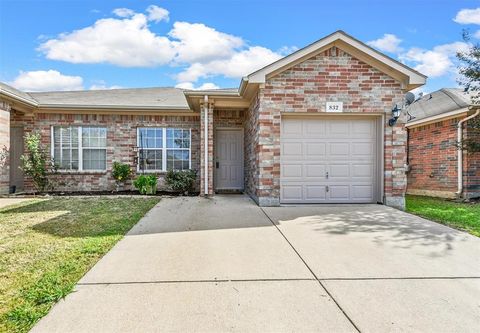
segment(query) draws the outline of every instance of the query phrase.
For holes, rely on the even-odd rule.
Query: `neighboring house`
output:
[[[161,175],[169,168],[180,169],[191,168],[197,170],[200,180],[198,187],[202,195],[211,195],[220,190],[245,190],[260,206],[274,206],[284,203],[383,203],[403,209],[406,189],[406,146],[405,115],[401,116],[393,127],[388,125],[395,104],[403,104],[405,92],[425,84],[425,76],[373,49],[343,32],[338,31],[243,78],[238,89],[195,91],[167,88],[128,89],[93,91],[25,93],[3,85],[0,92],[1,99],[0,122],[3,144],[11,148],[10,172],[4,167],[0,185],[5,193],[11,184],[29,191],[30,187],[18,170],[22,134],[40,131],[44,145],[49,147],[56,162],[61,168],[56,191],[95,191],[113,189],[113,183],[110,172],[113,161],[122,161]],[[149,164],[141,163],[146,154]]]
[[[478,109],[472,105],[470,94],[464,93],[462,89],[441,89],[425,96],[410,106],[407,112],[413,117],[407,122],[408,136],[408,162],[410,169],[408,173],[408,189],[407,193],[412,194],[453,198],[458,197],[471,198],[480,196],[480,153],[468,153],[458,149],[457,143],[464,138],[472,138],[473,132],[469,125],[468,117],[475,117]],[[463,173],[458,173],[459,168],[463,169]],[[458,133],[459,125],[462,130]],[[458,158],[460,153],[462,159]]]

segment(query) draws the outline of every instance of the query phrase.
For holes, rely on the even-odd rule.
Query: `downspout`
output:
[[[473,118],[477,117],[480,113],[480,108],[474,114],[467,117],[459,121],[457,125],[457,142],[458,146],[457,155],[457,189],[456,195],[459,196],[462,194],[463,190],[463,152],[462,141],[463,127],[463,123]]]
[[[208,106],[208,95],[205,95],[204,98],[204,153],[205,151],[204,158],[204,174],[205,172],[204,179],[204,194],[207,195],[209,194],[208,187]]]

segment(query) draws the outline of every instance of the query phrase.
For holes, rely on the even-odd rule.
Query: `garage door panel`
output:
[[[345,178],[346,177],[350,177],[350,164],[330,164],[329,167],[329,178],[334,178],[341,177]]]
[[[310,178],[325,178],[326,172],[326,165],[324,164],[309,164],[305,165],[305,177]]]
[[[349,156],[350,148],[350,147],[349,143],[345,143],[330,143],[329,146],[329,155],[332,156],[339,157],[337,156],[342,156],[346,157]]]
[[[324,185],[305,185],[304,188],[304,198],[302,199],[309,201],[315,200],[324,201],[327,199],[327,195],[326,186]]]
[[[282,136],[283,134],[286,138],[289,137],[298,137],[302,136],[303,130],[303,121],[298,119],[290,119],[289,121],[285,122],[282,123]]]
[[[282,152],[285,158],[296,158],[294,159],[300,158],[303,154],[303,144],[300,142],[286,142],[284,143],[283,144],[283,150]]]
[[[329,198],[333,200],[349,200],[350,198],[350,186],[348,185],[329,185]]]
[[[329,120],[328,122],[327,120],[329,132],[328,133],[329,137],[348,137],[349,131],[349,124],[347,123],[343,120]]]
[[[302,178],[303,176],[303,165],[301,164],[283,164],[281,169],[282,173],[282,175],[286,178]]]
[[[324,122],[320,122],[314,121],[312,122],[304,122],[304,130],[303,137],[315,137],[313,138],[322,137],[326,137],[326,123]]]
[[[355,200],[367,200],[373,197],[373,189],[372,185],[352,185],[352,198]]]
[[[352,163],[351,167],[352,177],[374,177],[374,165],[372,164],[364,164]]]
[[[312,142],[308,142],[306,143],[305,144],[305,150],[307,157],[308,158],[312,158],[325,157],[326,153],[326,144],[324,143]]]
[[[352,122],[351,128],[352,136],[356,138],[371,138],[373,139],[375,135],[374,128],[374,123],[370,120],[358,120],[354,122]]]
[[[362,119],[350,117],[335,117],[311,119],[282,119],[281,148],[281,203],[335,203],[358,202],[375,202],[376,160],[376,132],[375,120],[371,118]]]
[[[374,152],[374,143],[372,142],[368,142],[366,143],[352,143],[351,146],[351,151],[353,156],[366,156],[369,158],[371,158]]]

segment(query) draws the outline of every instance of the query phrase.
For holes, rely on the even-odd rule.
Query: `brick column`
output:
[[[0,100],[0,194],[5,194],[9,192],[10,179],[9,160],[10,138],[10,113],[11,107],[9,103]]]
[[[207,117],[208,125],[208,146],[207,150],[208,158],[207,156],[208,170],[208,195],[214,195],[213,184],[213,160],[214,162],[213,153],[214,148],[213,145],[213,105],[214,104],[210,103],[206,105],[205,104],[201,105],[201,115],[200,119],[201,123],[200,130],[200,157],[201,161],[200,166],[200,173],[201,177],[200,186],[200,194],[204,196],[206,195],[205,190],[205,150],[205,117]]]
[[[402,210],[405,210],[405,196],[407,185],[407,177],[405,168],[406,164],[406,153],[407,135],[405,126],[406,116],[403,112],[396,124],[392,128],[388,124],[389,115],[387,113],[385,128],[385,186],[384,190],[385,204]]]

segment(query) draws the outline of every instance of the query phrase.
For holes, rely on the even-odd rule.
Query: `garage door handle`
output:
[[[329,173],[327,171],[326,173],[326,179],[330,178],[329,177]]]

